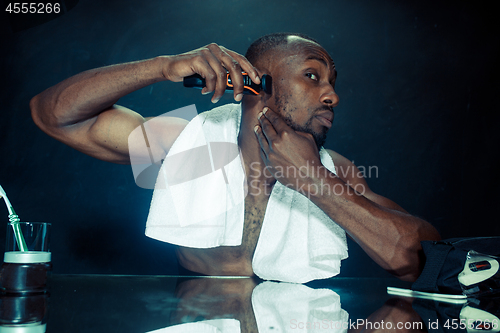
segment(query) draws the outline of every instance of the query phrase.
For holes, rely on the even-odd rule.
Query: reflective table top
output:
[[[387,295],[387,287],[409,288],[411,284],[396,279],[366,278],[334,278],[311,282],[305,285],[256,280],[251,278],[233,278],[158,276],[74,275],[51,275],[48,292],[44,294],[22,296],[0,295],[0,332],[166,332],[359,332],[363,331],[374,332],[479,332],[478,328],[491,332],[498,332],[500,323],[494,323],[495,316],[480,318],[485,313],[498,315],[499,301],[456,304]],[[490,320],[492,325],[484,327]]]

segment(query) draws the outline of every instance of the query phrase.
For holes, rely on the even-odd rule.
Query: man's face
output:
[[[333,109],[338,103],[339,99],[334,90],[336,71],[332,60],[326,51],[318,44],[296,37],[292,37],[282,57],[278,59],[272,71],[274,95],[274,106],[271,100],[269,104],[271,109],[279,113],[291,128],[295,130],[312,134],[319,149],[324,144],[327,133],[332,124],[333,118]]]

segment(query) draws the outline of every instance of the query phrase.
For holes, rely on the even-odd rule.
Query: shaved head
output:
[[[276,54],[274,51],[286,49],[292,44],[294,40],[306,40],[319,45],[317,41],[307,35],[299,33],[273,33],[261,37],[252,43],[244,56],[256,67],[267,67]]]

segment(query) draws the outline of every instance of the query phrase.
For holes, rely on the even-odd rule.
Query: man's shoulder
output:
[[[343,167],[351,166],[355,166],[353,162],[352,162],[348,159],[342,155],[330,149],[326,149],[325,147],[325,150],[330,156],[331,157],[336,168]]]
[[[329,155],[330,155],[335,166],[336,175],[345,182],[352,183],[357,183],[363,179],[361,175],[359,170],[354,163],[339,153],[329,149],[325,149]]]

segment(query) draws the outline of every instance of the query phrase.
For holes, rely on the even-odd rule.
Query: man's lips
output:
[[[322,124],[328,128],[329,128],[332,126],[333,118],[334,116],[332,112],[328,111],[329,112],[324,112],[317,115],[316,116],[316,117]]]

